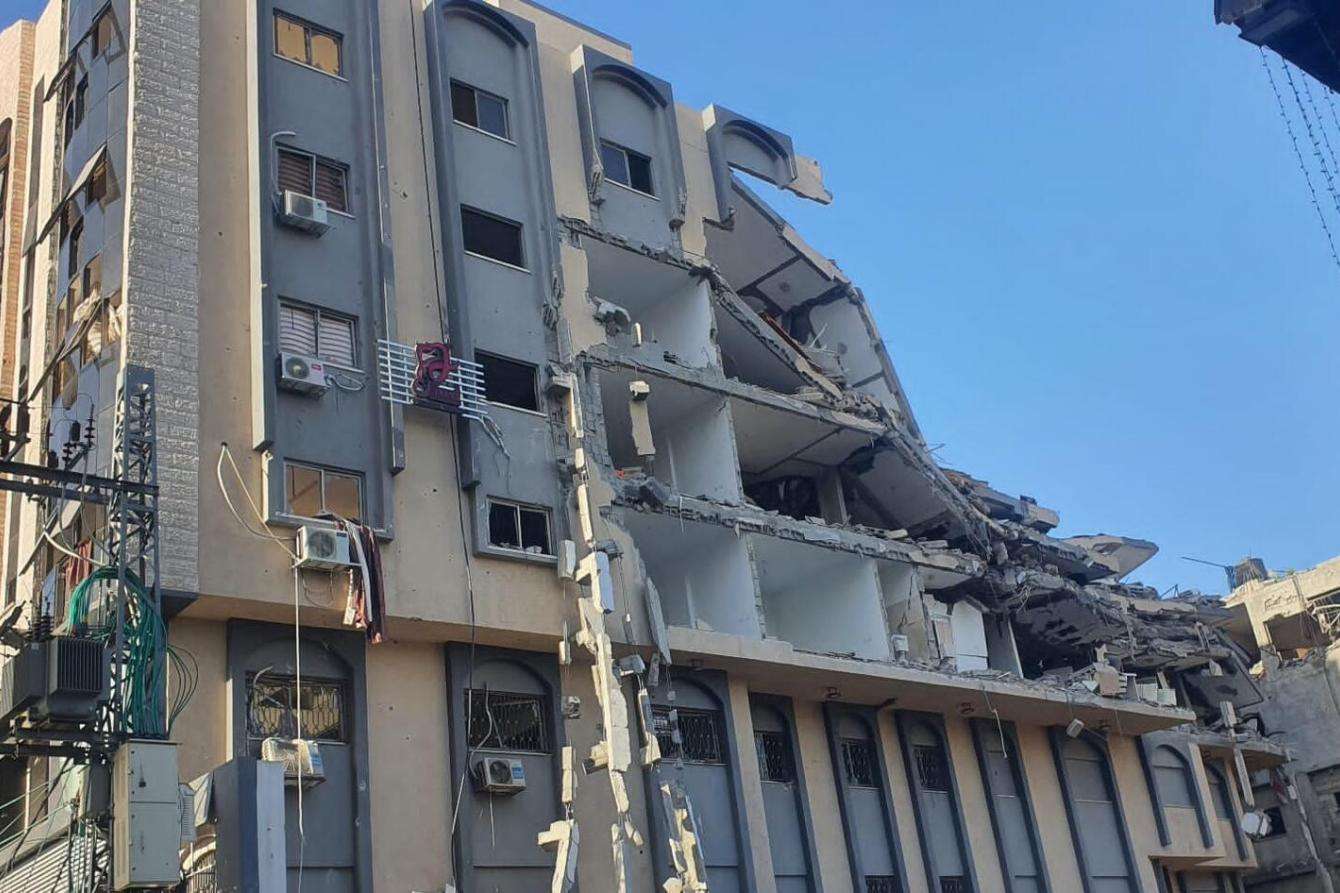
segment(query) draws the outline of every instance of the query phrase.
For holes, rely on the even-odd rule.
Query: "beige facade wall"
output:
[[[138,70],[132,125],[142,130],[132,150],[128,299],[132,310],[128,358],[154,365],[175,401],[159,419],[168,447],[160,466],[168,490],[165,568],[170,587],[199,598],[171,623],[171,642],[192,652],[200,666],[199,690],[174,729],[184,778],[193,778],[232,757],[226,621],[237,618],[291,624],[296,601],[302,624],[337,627],[344,593],[328,574],[292,575],[289,558],[276,543],[250,534],[232,511],[254,525],[242,487],[261,503],[267,457],[253,450],[253,425],[251,303],[262,298],[255,221],[260,213],[254,108],[258,27],[251,4],[138,0],[135,26],[142,41],[177,41],[189,57],[198,36],[198,78],[190,58],[180,73],[164,59]],[[379,891],[439,890],[456,878],[451,866],[452,791],[461,770],[450,762],[444,642],[477,642],[554,654],[564,628],[576,630],[572,593],[548,568],[473,556],[462,533],[461,496],[448,422],[440,416],[410,413],[405,421],[407,468],[394,479],[396,538],[384,548],[390,614],[389,641],[367,649],[367,711],[374,884]],[[435,330],[442,248],[425,222],[437,213],[433,134],[426,116],[427,42],[416,4],[379,0],[389,192],[399,328],[402,334]],[[749,706],[751,690],[791,694],[823,889],[832,893],[864,893],[853,889],[817,680],[825,671],[815,663],[804,681],[762,686],[758,676],[786,676],[792,667],[779,661],[764,672],[730,674],[729,692],[751,856],[760,892],[773,890],[767,830]],[[581,167],[570,54],[582,42],[631,60],[627,47],[516,0],[497,3],[537,22],[556,207],[563,216],[591,217]],[[1003,702],[1016,718],[1023,768],[1039,819],[1038,831],[1054,891],[1079,890],[1081,883],[1047,731],[1064,707],[1022,688]],[[981,893],[1006,893],[969,723],[950,714],[945,722]],[[608,829],[613,819],[609,778],[600,772],[580,777],[575,815],[583,830],[579,884],[588,893],[613,891]],[[703,219],[717,214],[701,113],[683,106],[676,110],[691,207],[681,237],[690,257],[706,253]],[[1161,853],[1134,739],[1113,734],[1113,763],[1146,891],[1156,890],[1151,859]],[[905,763],[892,712],[883,710],[878,725],[911,892],[928,893]],[[581,717],[564,722],[564,740],[584,757],[603,734],[589,662],[582,653],[561,671],[563,693],[581,699]],[[879,704],[895,691],[943,711],[947,698],[850,661],[845,671],[859,678],[862,703]],[[51,76],[59,62],[59,21],[50,10],[31,32],[38,56],[34,79]],[[629,850],[630,891],[656,890],[650,846]],[[587,284],[584,255],[566,244],[561,255],[569,294],[581,301]],[[628,773],[632,816],[644,834],[650,834],[649,808],[640,770]],[[584,308],[567,322],[579,348],[604,337]],[[194,241],[166,226],[164,205],[199,214]],[[240,483],[223,467],[230,508],[215,475],[224,442],[242,470]],[[50,210],[54,181],[49,166],[36,215],[41,221]],[[40,248],[37,294],[45,295],[50,246]],[[155,314],[173,316],[169,340],[134,336],[160,334]],[[172,151],[157,158],[149,133],[166,134]],[[13,299],[7,290],[0,325],[12,332]],[[34,305],[34,331],[46,331],[45,300]],[[54,145],[54,112],[43,120],[46,145]],[[157,109],[150,89],[164,90],[167,106]],[[705,666],[734,669],[720,654]],[[18,257],[6,260],[6,289]],[[29,512],[25,530],[31,542],[35,520]]]

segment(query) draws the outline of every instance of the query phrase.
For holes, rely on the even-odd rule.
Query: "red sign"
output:
[[[452,358],[449,345],[443,342],[417,343],[415,350],[417,365],[412,387],[416,403],[447,411],[459,411],[461,404],[461,394],[458,375],[459,362]]]

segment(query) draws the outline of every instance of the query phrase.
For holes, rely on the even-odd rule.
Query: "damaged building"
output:
[[[1340,721],[1340,561],[1336,558],[1304,571],[1269,572],[1261,559],[1248,558],[1231,569],[1232,594],[1224,601],[1233,618],[1225,629],[1251,662],[1250,674],[1262,697],[1260,705],[1245,715],[1257,733],[1286,748],[1290,760],[1273,771],[1252,775],[1258,801],[1273,823],[1268,835],[1257,844],[1258,868],[1246,876],[1250,889],[1274,893],[1333,890],[1340,886]]]
[[[628,44],[525,0],[184,3],[173,0],[52,0],[40,18],[0,34],[0,149],[4,386],[33,418],[8,458],[61,471],[68,486],[117,471],[109,441],[126,389],[151,369],[158,396],[156,589],[173,666],[167,740],[183,790],[173,831],[97,797],[107,764],[38,752],[3,740],[4,891],[64,872],[71,889],[163,888],[166,882],[113,880],[127,829],[179,861],[184,889],[455,891],[982,893],[1240,893],[1261,868],[1256,837],[1270,833],[1258,779],[1286,762],[1285,747],[1262,734],[1262,691],[1236,609],[1205,597],[1166,598],[1127,579],[1157,548],[1143,539],[1105,534],[1057,538],[1058,512],[935,461],[861,288],[768,204],[775,189],[828,205],[821,167],[782,132],[723,105],[684,106],[664,75],[640,69]],[[77,633],[109,552],[107,515],[53,491],[5,503],[4,605],[32,635]]]

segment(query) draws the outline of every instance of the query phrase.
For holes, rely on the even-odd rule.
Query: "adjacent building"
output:
[[[1304,571],[1268,572],[1260,559],[1247,559],[1234,569],[1236,585],[1226,603],[1235,615],[1228,632],[1247,649],[1253,662],[1252,673],[1261,696],[1260,703],[1244,712],[1244,718],[1273,741],[1286,746],[1290,760],[1275,771],[1254,777],[1259,802],[1274,824],[1267,838],[1257,842],[1259,869],[1248,876],[1249,889],[1281,893],[1285,891],[1334,890],[1340,883],[1340,721],[1340,559],[1333,559]]]
[[[3,387],[34,435],[18,459],[110,475],[118,389],[130,370],[152,370],[157,396],[159,587],[180,670],[168,680],[182,780],[195,783],[196,842],[181,844],[187,890],[231,883],[344,890],[816,891],[870,893],[1237,891],[1259,862],[1242,815],[1258,810],[1249,773],[1281,765],[1286,754],[1234,712],[1256,695],[1231,611],[1210,598],[1169,599],[1124,579],[1155,551],[1151,542],[1118,536],[1055,538],[1056,512],[935,462],[860,287],[768,204],[772,189],[828,204],[821,168],[784,133],[719,103],[698,110],[676,101],[669,71],[643,71],[627,43],[524,0],[184,2],[180,0],[53,0],[39,19],[0,34],[0,146],[10,143],[3,239]],[[106,514],[50,496],[8,501],[4,552],[5,606],[22,605],[27,624],[62,623],[74,591],[105,558]],[[92,791],[100,771],[18,753],[0,762],[12,833],[0,854],[18,884],[54,872],[75,836],[96,856],[109,831]],[[268,758],[294,742],[320,759],[286,779]]]

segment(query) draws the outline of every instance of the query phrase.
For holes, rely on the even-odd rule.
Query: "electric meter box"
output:
[[[120,891],[171,886],[181,881],[179,850],[181,831],[177,745],[173,742],[130,740],[115,752],[112,765],[112,800],[113,890]]]

